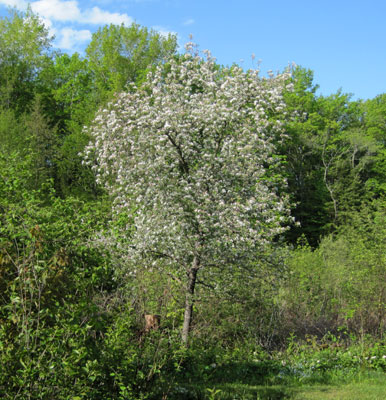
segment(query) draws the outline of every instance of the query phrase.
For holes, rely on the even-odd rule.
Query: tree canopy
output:
[[[124,89],[127,84],[139,81],[145,74],[146,69],[157,63],[161,62],[167,59],[175,53],[177,45],[175,36],[170,34],[166,38],[157,32],[134,23],[129,26],[121,25],[111,25],[103,27],[93,34],[92,39],[86,50],[87,58],[95,79],[95,84],[100,94],[107,98],[113,94],[118,93]]]
[[[281,94],[285,84],[286,74],[269,79],[260,79],[255,71],[244,72],[238,67],[220,70],[208,52],[205,59],[201,58],[193,45],[188,43],[186,53],[149,73],[141,88],[125,93],[98,114],[90,131],[93,141],[86,149],[87,154],[96,156],[96,171],[99,182],[104,183],[115,199],[114,212],[126,211],[134,207],[134,233],[128,254],[137,263],[162,267],[168,265],[179,280],[188,275],[183,340],[187,340],[191,315],[192,298],[198,270],[216,268],[221,269],[243,265],[247,266],[258,257],[275,236],[283,232],[289,204],[285,195],[278,196],[285,183],[279,172],[280,159],[275,156],[274,140],[282,130],[282,123],[269,118],[269,114],[282,109],[284,105]]]

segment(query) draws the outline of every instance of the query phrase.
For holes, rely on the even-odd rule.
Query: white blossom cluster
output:
[[[85,159],[95,170],[99,182],[104,184],[114,198],[114,211],[118,213],[135,208],[135,232],[128,252],[131,259],[151,266],[168,265],[177,271],[189,270],[193,258],[198,256],[201,268],[230,266],[255,258],[274,236],[282,232],[288,209],[288,198],[278,196],[277,189],[285,180],[274,175],[279,166],[273,142],[281,135],[282,125],[271,116],[283,113],[284,105],[281,94],[288,76],[284,74],[262,80],[256,71],[244,72],[240,67],[220,68],[208,52],[202,58],[193,44],[189,43],[185,55],[171,60],[148,75],[146,85],[118,96],[115,101],[99,112],[89,132],[93,139],[86,149]]]

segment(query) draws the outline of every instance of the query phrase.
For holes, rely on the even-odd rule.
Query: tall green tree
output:
[[[381,94],[372,99],[366,101],[361,104],[363,114],[362,127],[367,138],[376,143],[377,150],[373,158],[373,162],[371,166],[368,170],[368,179],[366,183],[366,189],[371,197],[384,198],[386,191],[386,94]]]
[[[62,135],[80,132],[85,124],[89,124],[98,106],[96,99],[97,95],[93,79],[93,73],[90,68],[88,61],[76,53],[72,55],[57,53],[50,64],[45,69],[41,71],[40,78],[42,82],[41,92],[42,100],[46,113]]]
[[[38,80],[39,72],[46,65],[50,58],[50,50],[52,39],[49,35],[48,31],[39,18],[28,8],[26,12],[22,12],[12,9],[7,17],[0,18],[0,106],[14,109],[19,114],[24,112],[31,105]]]
[[[50,124],[55,130],[57,134],[57,155],[55,163],[56,172],[55,185],[58,194],[65,196],[71,194],[79,196],[94,197],[97,192],[94,177],[90,170],[82,165],[79,154],[83,149],[89,138],[83,131],[83,127],[89,125],[99,105],[97,101],[99,96],[93,81],[93,75],[88,62],[77,53],[70,55],[57,53],[53,60],[41,73],[41,85],[39,94],[44,112]]]
[[[323,182],[323,175],[321,167],[320,153],[314,150],[313,139],[323,127],[322,119],[319,114],[316,92],[319,86],[313,83],[313,71],[298,67],[292,71],[293,90],[285,92],[285,100],[291,119],[285,124],[288,138],[281,150],[282,154],[286,157],[289,191],[293,199],[295,206],[292,211],[293,216],[301,225],[292,227],[288,234],[289,239],[295,243],[300,234],[304,234],[311,243],[315,245],[329,219],[324,206],[328,195]]]
[[[24,115],[22,121],[24,126],[26,137],[26,141],[25,145],[27,148],[31,162],[30,166],[32,174],[31,176],[34,188],[38,188],[48,179],[57,180],[57,169],[59,142],[59,138],[56,127],[51,127],[49,122],[45,116],[42,107],[39,97],[36,97],[31,112]]]
[[[293,241],[303,233],[314,247],[322,235],[333,230],[346,219],[348,213],[359,209],[366,196],[366,184],[368,177],[368,171],[377,151],[377,144],[364,130],[362,113],[360,103],[351,101],[349,95],[338,92],[329,96],[317,96],[316,91],[318,87],[313,84],[313,72],[297,66],[292,73],[294,89],[285,95],[287,106],[295,117],[287,121],[288,140],[282,149],[287,161],[287,168],[290,191],[297,205],[293,211],[293,215],[301,223],[301,227],[293,228],[289,234]]]
[[[112,94],[121,92],[127,84],[136,82],[144,78],[147,68],[164,60],[175,54],[177,45],[176,37],[170,34],[166,37],[157,32],[134,23],[130,26],[120,25],[111,25],[103,27],[93,34],[92,39],[86,50],[87,58],[94,75],[94,80],[98,93],[102,100],[111,97]]]

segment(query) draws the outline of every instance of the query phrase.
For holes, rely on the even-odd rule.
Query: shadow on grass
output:
[[[232,387],[226,385],[218,388],[222,391],[219,394],[218,399],[228,400],[233,399],[246,399],[272,400],[289,399],[293,398],[294,393],[293,389],[280,386],[264,387],[260,386],[252,386],[236,385]]]
[[[181,381],[177,386],[169,398],[171,399],[198,400],[210,399],[219,400],[237,399],[244,400],[254,399],[269,400],[292,399],[297,388],[276,384],[279,375],[283,370],[283,366],[276,361],[265,360],[260,362],[234,362],[214,367],[206,371],[201,381],[194,379],[190,380],[187,374],[185,382]]]
[[[201,375],[185,373],[177,382],[164,398],[170,400],[245,400],[316,399],[320,400],[333,399],[354,399],[359,398],[375,400],[385,399],[385,376],[383,372],[377,372],[373,371],[356,376],[360,381],[345,382],[334,381],[315,384],[320,378],[305,382],[300,382],[293,374],[292,370],[275,361],[268,360],[254,363],[244,362],[234,362],[219,366],[214,366],[210,369],[206,369]]]
[[[178,393],[174,392],[168,399],[181,400],[260,400],[270,400],[293,399],[296,393],[296,389],[279,386],[266,387],[260,386],[252,386],[236,384],[222,384],[214,386],[198,385],[189,385],[184,388]]]
[[[221,383],[237,383],[254,386],[259,385],[265,385],[272,382],[272,380],[282,372],[284,367],[276,361],[272,360],[265,360],[258,362],[236,362],[218,366],[208,373],[208,383],[212,382]]]

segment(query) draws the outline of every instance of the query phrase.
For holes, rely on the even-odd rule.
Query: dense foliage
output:
[[[238,394],[215,391],[215,385],[235,382],[256,385],[328,382],[386,368],[385,330],[386,326],[386,201],[386,94],[381,94],[374,99],[354,101],[346,93],[318,96],[311,71],[298,67],[278,76],[263,79],[254,71],[218,66],[208,53],[203,59],[195,48],[180,56],[176,51],[176,37],[165,37],[138,25],[104,27],[95,33],[84,56],[51,51],[52,39],[36,15],[13,12],[0,20],[0,397],[7,399],[148,399],[235,398]],[[146,328],[144,315],[157,316],[157,324]],[[256,398],[256,392],[247,394],[243,398]]]

